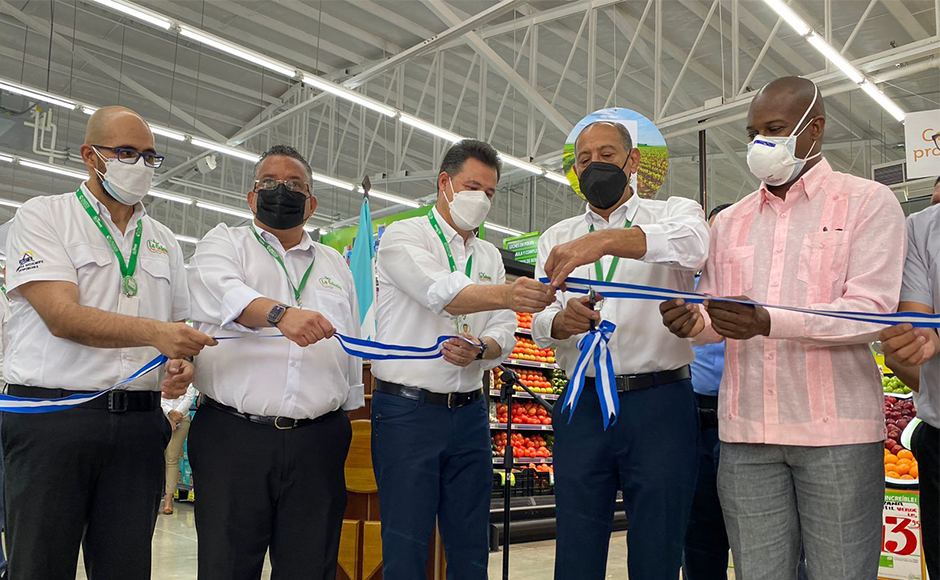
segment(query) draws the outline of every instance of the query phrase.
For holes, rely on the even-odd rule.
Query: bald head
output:
[[[826,115],[822,95],[816,95],[816,85],[809,79],[791,76],[777,79],[769,83],[761,89],[752,101],[751,108],[774,109],[779,112],[784,111],[796,115],[795,121],[799,121],[805,111],[812,105],[812,108],[807,118]]]
[[[119,106],[108,106],[97,110],[89,119],[86,129],[85,143],[91,145],[118,146],[111,143],[116,139],[120,140],[131,134],[142,137],[144,133],[149,137],[151,148],[153,139],[148,125],[139,114],[130,109]]]

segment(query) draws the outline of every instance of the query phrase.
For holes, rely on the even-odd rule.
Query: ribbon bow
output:
[[[583,388],[588,365],[593,362],[595,370],[595,384],[602,411],[605,430],[616,421],[619,410],[619,398],[617,394],[614,370],[608,344],[617,325],[609,321],[603,321],[596,330],[592,330],[581,338],[578,343],[580,353],[574,373],[570,380],[563,402],[562,410],[568,410],[570,423]]]

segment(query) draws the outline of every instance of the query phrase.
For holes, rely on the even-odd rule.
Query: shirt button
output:
[[[731,263],[735,262],[734,261],[734,259],[733,258],[729,258],[728,262]]]
[[[778,254],[783,252],[783,248],[778,246],[775,250],[776,254],[777,252]]]
[[[732,419],[733,417],[733,416],[730,412],[727,417],[729,418],[727,419]]]
[[[774,287],[778,287],[779,285],[779,283],[775,281],[775,282],[772,283],[773,288]]]
[[[768,389],[767,392],[768,395],[773,395],[774,393],[773,389]]]
[[[821,248],[825,248],[825,243],[820,243],[819,246]]]
[[[772,360],[774,359],[774,355],[772,354],[768,354],[767,357],[768,360]]]
[[[829,418],[828,417],[824,417],[823,420],[823,422],[827,423],[829,422]]]
[[[783,213],[781,214],[780,215],[781,218],[786,218],[787,216],[787,214],[785,213]]]

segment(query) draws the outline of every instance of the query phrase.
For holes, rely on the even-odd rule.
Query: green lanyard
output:
[[[313,268],[315,261],[315,257],[311,262],[303,276],[298,286],[294,286],[284,262],[276,250],[267,242],[261,236],[252,224],[251,230],[258,241],[279,264],[284,272],[288,282],[293,292],[298,307],[303,307],[301,294],[308,280]]]
[[[122,277],[122,289],[127,297],[137,296],[138,285],[134,276],[136,269],[143,228],[142,220],[138,220],[135,231],[131,253],[126,264],[122,253],[114,238],[106,226],[103,220],[79,188],[76,193],[78,199],[85,210],[107,241],[118,260]]]
[[[434,229],[443,245],[448,261],[451,273],[456,271],[456,266],[450,246],[439,224],[433,214],[433,212],[427,214],[433,229]],[[467,261],[465,274],[472,280],[472,264],[473,256],[471,255]]]
[[[595,269],[597,280],[600,281],[611,282],[615,271],[619,263],[619,256],[614,256],[612,262],[605,278],[602,265],[600,261],[595,262]],[[628,217],[624,224],[623,228],[630,228],[632,224]],[[589,229],[592,234],[595,230],[593,224],[591,224]]]
[[[5,299],[9,302],[10,300],[8,296],[7,292],[5,288],[5,285],[0,285],[0,293],[1,291]]]

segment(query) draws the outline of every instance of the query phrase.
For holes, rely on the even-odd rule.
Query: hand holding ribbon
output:
[[[595,384],[602,412],[605,430],[616,421],[619,410],[619,403],[613,366],[608,344],[616,326],[608,321],[602,321],[600,325],[583,336],[578,343],[580,354],[574,373],[565,392],[562,409],[569,413],[568,420],[572,418],[583,389],[587,370],[591,363],[595,367]]]

